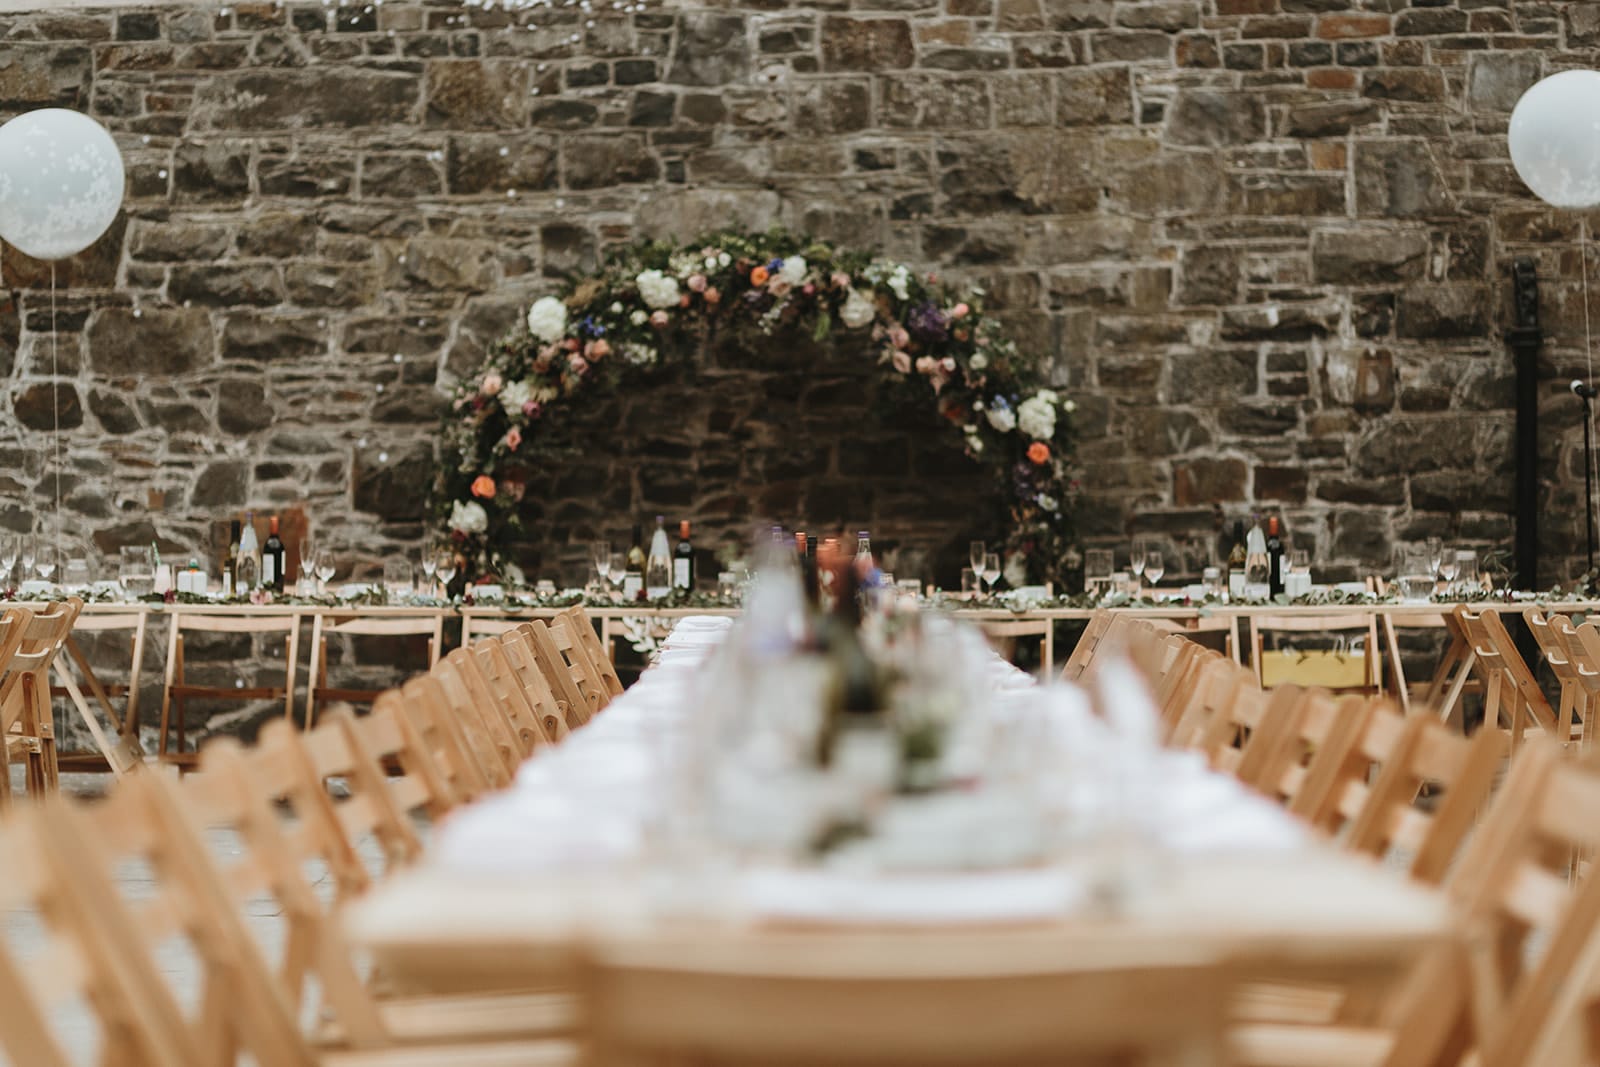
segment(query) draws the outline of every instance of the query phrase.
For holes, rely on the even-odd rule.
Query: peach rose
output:
[[[680,295],[679,302],[679,306],[683,308],[687,308],[691,306],[691,295],[688,293],[684,293]]]
[[[1042,465],[1050,460],[1050,450],[1048,445],[1040,441],[1034,441],[1029,447],[1026,454],[1028,459],[1036,465]]]
[[[902,350],[894,350],[891,357],[892,363],[896,371],[903,374],[910,373],[912,366],[910,356]]]
[[[581,354],[573,353],[568,358],[568,364],[572,371],[581,375],[589,368],[589,363]]]
[[[665,328],[668,324],[669,320],[668,313],[664,310],[656,310],[650,317],[650,321],[653,326],[659,329]]]
[[[718,288],[714,287],[708,287],[703,294],[705,302],[710,305],[715,305],[719,303],[721,294]]]
[[[936,374],[939,370],[939,362],[930,356],[924,356],[918,358],[915,362],[915,368],[918,373],[929,376]]]
[[[485,499],[490,499],[494,497],[496,490],[495,481],[487,475],[478,475],[471,484],[471,492],[473,496]]]
[[[954,319],[960,319],[966,317],[970,312],[970,306],[963,302],[958,304],[950,311],[950,317]]]
[[[505,441],[507,448],[512,451],[516,451],[519,447],[522,441],[522,436],[519,428],[513,427],[506,434]]]
[[[599,338],[589,342],[585,347],[584,355],[591,363],[597,361],[612,353],[612,349],[608,341],[603,338]]]
[[[687,280],[687,286],[693,292],[700,293],[704,293],[708,286],[707,278],[702,274],[697,273],[690,276]]]
[[[896,348],[903,348],[907,346],[910,340],[908,332],[901,326],[897,324],[889,329],[888,335],[891,342]]]
[[[770,278],[770,274],[766,267],[762,266],[755,266],[750,273],[750,281],[752,286],[759,287],[765,285]]]
[[[847,289],[851,287],[851,278],[846,272],[834,272],[831,277],[832,286],[837,289]]]
[[[500,374],[496,372],[489,372],[483,379],[479,391],[486,396],[493,396],[499,393],[503,386],[503,380]]]

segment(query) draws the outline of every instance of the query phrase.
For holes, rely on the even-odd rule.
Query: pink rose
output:
[[[708,284],[706,277],[702,274],[697,273],[690,276],[687,280],[687,285],[690,290],[697,293],[702,293],[706,291]]]
[[[664,328],[668,325],[669,319],[666,310],[656,310],[650,317],[651,324],[658,329]]]
[[[954,319],[960,319],[966,317],[970,312],[970,308],[967,303],[962,302],[957,304],[950,312],[950,316]]]
[[[612,348],[603,337],[589,342],[584,351],[585,356],[591,363],[603,358],[612,352]]]
[[[834,288],[839,289],[848,289],[851,285],[851,278],[847,273],[841,272],[834,272],[831,277],[831,283]]]
[[[496,372],[488,372],[482,381],[479,391],[486,396],[493,396],[499,393],[503,385],[503,380],[500,374]]]
[[[555,358],[557,352],[553,347],[546,350],[542,350],[533,362],[532,366],[535,372],[542,374],[548,370]]]
[[[915,368],[918,373],[931,377],[939,371],[939,362],[932,357],[928,356],[923,356],[918,358],[915,362]]]
[[[522,412],[526,417],[533,418],[537,418],[542,411],[542,407],[538,402],[530,400],[524,403],[522,407]]]
[[[897,324],[889,328],[889,338],[892,344],[897,348],[904,348],[908,344],[910,339],[907,331],[901,326]],[[919,370],[921,361],[919,359]]]
[[[792,284],[778,277],[775,276],[767,286],[769,292],[775,296],[780,297],[785,296],[792,288]]]
[[[679,306],[683,308],[688,308],[691,304],[691,297],[689,293],[680,294],[679,302]]]
[[[705,302],[710,305],[717,305],[720,301],[720,290],[715,287],[708,287],[703,294]]]
[[[588,369],[589,365],[588,361],[580,354],[576,353],[571,353],[568,358],[568,364],[572,371],[581,375]]]
[[[563,342],[563,346],[570,352],[578,352],[581,347],[580,342],[575,338],[568,338]]]
[[[511,451],[516,451],[519,447],[522,441],[522,436],[519,428],[513,427],[508,432],[505,438],[506,447]]]
[[[811,296],[815,294],[816,288],[814,284],[808,282],[803,286],[802,291],[806,296]]]
[[[910,356],[902,350],[893,350],[891,358],[892,363],[896,371],[902,374],[906,374],[911,371],[912,365]]]

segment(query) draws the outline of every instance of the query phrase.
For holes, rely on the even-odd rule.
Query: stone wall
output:
[[[1212,508],[1276,507],[1328,573],[1354,574],[1386,562],[1395,543],[1434,534],[1486,545],[1509,541],[1512,455],[1509,261],[1528,254],[1538,261],[1549,331],[1542,390],[1545,582],[1571,576],[1582,538],[1580,412],[1565,383],[1585,366],[1576,215],[1546,209],[1523,191],[1508,162],[1503,131],[1518,93],[1544,73],[1597,61],[1600,4],[1495,0],[838,0],[567,5],[520,14],[393,1],[371,8],[315,4],[147,7],[0,17],[0,118],[47,104],[84,108],[114,131],[130,169],[125,215],[96,249],[61,266],[53,319],[47,269],[6,250],[0,346],[9,417],[0,424],[0,528],[42,531],[54,489],[47,452],[53,366],[58,366],[68,542],[105,550],[155,537],[176,551],[207,551],[216,516],[243,506],[305,507],[315,528],[353,566],[415,543],[437,412],[444,392],[535,295],[634,237],[776,223],[885,252],[987,286],[1026,345],[1049,356],[1080,413],[1084,529],[1092,542],[1121,543],[1134,531],[1208,537]],[[753,473],[724,464],[678,510],[757,490]],[[954,492],[945,514],[952,541],[963,535],[971,501]],[[575,544],[592,533],[577,521],[560,529]],[[1363,361],[1375,389],[1355,395]]]

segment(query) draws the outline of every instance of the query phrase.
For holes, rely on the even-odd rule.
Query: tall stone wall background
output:
[[[1600,61],[1600,4],[1543,0],[832,0],[568,5],[519,13],[391,1],[372,8],[295,4],[174,5],[0,16],[0,118],[49,104],[85,109],[114,132],[129,167],[126,212],[96,249],[60,266],[54,318],[48,268],[5,250],[0,314],[0,529],[44,533],[54,491],[47,441],[53,375],[59,387],[67,542],[98,553],[156,538],[172,553],[208,552],[220,513],[297,505],[349,568],[416,545],[438,411],[447,390],[534,296],[636,237],[780,223],[985,286],[1025,346],[1046,356],[1079,411],[1083,530],[1089,543],[1122,544],[1134,532],[1209,539],[1215,502],[1232,514],[1274,507],[1328,575],[1351,576],[1387,565],[1395,545],[1434,534],[1484,546],[1508,544],[1512,529],[1512,368],[1501,334],[1510,321],[1510,261],[1537,259],[1548,331],[1542,392],[1544,582],[1573,577],[1582,548],[1580,411],[1565,382],[1585,369],[1577,215],[1541,206],[1516,181],[1503,138],[1513,102],[1540,75]],[[594,510],[588,485],[570,484],[560,557],[574,560]],[[679,509],[760,487],[736,470]],[[946,515],[957,539],[971,500],[955,492]],[[1364,360],[1374,389],[1355,395]]]

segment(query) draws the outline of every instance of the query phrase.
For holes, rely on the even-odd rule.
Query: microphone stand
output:
[[[1585,486],[1587,569],[1592,575],[1595,568],[1596,539],[1594,502],[1595,458],[1593,436],[1593,401],[1600,392],[1595,386],[1576,380],[1571,385],[1572,391],[1582,400],[1584,409]]]

